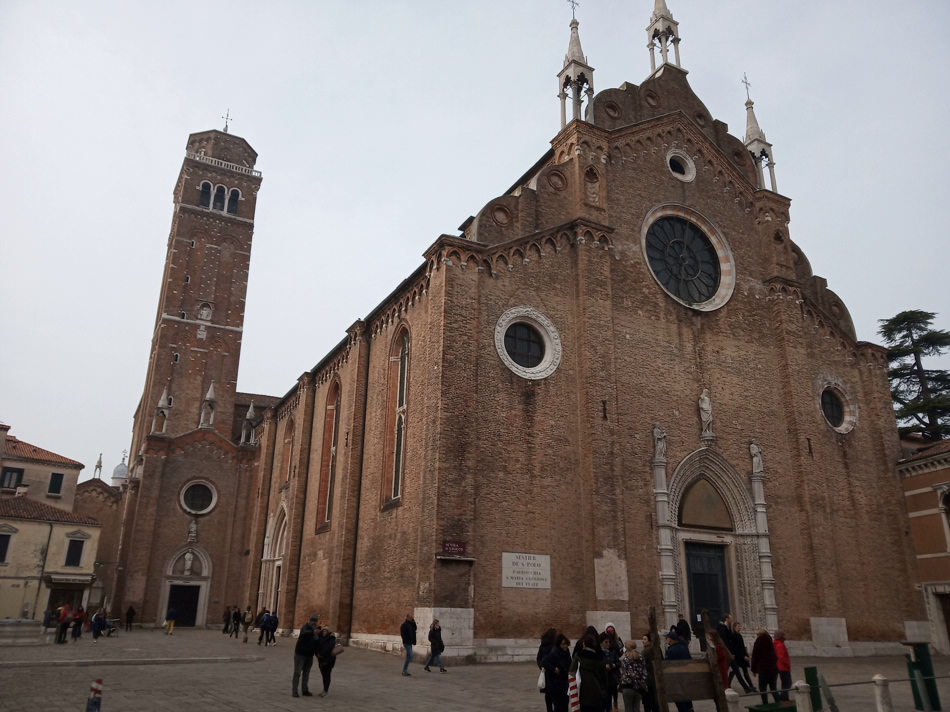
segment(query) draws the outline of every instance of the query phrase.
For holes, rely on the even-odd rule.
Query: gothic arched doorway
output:
[[[170,556],[166,566],[157,620],[158,626],[164,620],[169,609],[174,608],[176,616],[176,627],[203,626],[207,624],[208,596],[212,572],[210,556],[204,549],[195,543],[189,543]]]

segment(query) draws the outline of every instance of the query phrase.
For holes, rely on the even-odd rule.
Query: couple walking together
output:
[[[431,672],[430,665],[434,663],[438,665],[441,674],[447,672],[442,663],[441,656],[445,649],[442,639],[442,630],[438,619],[434,619],[430,626],[428,637],[430,644],[430,655],[424,667],[425,672]],[[417,643],[417,625],[412,614],[408,614],[400,629],[401,638],[406,654],[402,672],[402,676],[412,676],[407,670],[413,656],[413,648]]]

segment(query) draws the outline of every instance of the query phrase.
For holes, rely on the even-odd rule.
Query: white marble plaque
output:
[[[502,580],[502,587],[533,589],[551,589],[550,560],[550,555],[502,552],[503,563]]]

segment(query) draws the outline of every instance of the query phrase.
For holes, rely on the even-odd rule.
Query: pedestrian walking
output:
[[[279,626],[279,620],[276,612],[268,615],[266,620],[267,630],[267,636],[265,639],[265,647],[269,645],[272,646],[276,646],[276,632]]]
[[[173,607],[169,607],[166,612],[166,616],[165,635],[172,635],[177,615],[177,610]]]
[[[269,615],[269,611],[265,607],[261,612],[256,622],[256,626],[260,632],[260,633],[257,645],[261,645],[262,641],[266,640],[266,630],[265,623]]]
[[[604,712],[618,712],[617,707],[618,693],[620,678],[620,659],[619,650],[611,645],[612,641],[610,636],[605,632],[600,634],[599,639],[602,654],[606,664],[607,676],[606,697],[604,703]]]
[[[125,628],[126,632],[131,631],[133,623],[136,613],[135,609],[130,605],[127,610],[125,614]]]
[[[317,659],[323,682],[323,690],[319,696],[324,698],[328,696],[329,692],[332,671],[335,665],[336,657],[343,651],[329,627],[324,627],[317,642]]]
[[[68,604],[65,604],[62,608],[58,620],[58,629],[57,633],[56,644],[66,644],[68,631],[73,619],[73,612]]]
[[[670,631],[666,636],[668,643],[665,658],[667,660],[690,660],[691,656],[686,642],[676,631]],[[691,701],[680,701],[675,703],[678,712],[693,712],[693,706]]]
[[[731,685],[733,675],[738,680],[745,693],[753,692],[755,688],[749,676],[750,657],[741,632],[741,624],[735,621],[732,625],[732,636],[729,645],[734,658],[734,663],[729,676],[729,684],[727,687]]]
[[[240,634],[240,628],[242,619],[242,615],[238,606],[234,606],[232,610],[231,621],[231,631],[229,638],[232,636],[238,638]]]
[[[581,648],[573,658],[569,671],[570,675],[575,675],[579,670],[581,674],[581,683],[579,693],[580,712],[603,712],[604,707],[607,696],[608,674],[604,657],[600,650],[597,638],[595,634],[586,633],[581,642]]]
[[[405,660],[402,672],[402,676],[412,676],[408,671],[409,662],[411,662],[413,653],[413,646],[416,645],[416,639],[417,625],[414,620],[414,616],[411,612],[406,617],[400,628],[400,633],[403,645],[406,652]]]
[[[570,642],[564,634],[557,634],[552,645],[542,660],[541,665],[545,675],[545,684],[544,693],[547,712],[568,712],[569,706],[569,671],[572,662],[570,650]]]
[[[777,657],[773,641],[766,629],[757,630],[751,658],[751,671],[758,676],[758,690],[764,693],[767,689],[771,689],[776,702],[780,701],[779,695],[776,691],[776,683],[778,675]],[[763,705],[768,704],[768,694],[761,695]]]
[[[253,622],[253,616],[250,605],[248,606],[242,617],[243,642],[248,643],[248,632]]]
[[[547,629],[541,638],[537,655],[536,660],[539,669],[543,669],[543,659],[554,649],[556,640],[558,635],[556,629],[552,627]]]
[[[651,633],[647,633],[642,636],[643,649],[642,658],[644,659],[647,672],[647,688],[642,697],[644,712],[658,712],[658,705],[656,697],[655,679],[654,672],[654,653]]]
[[[228,634],[230,630],[232,618],[232,610],[230,607],[226,607],[223,614],[222,618],[223,624],[222,634]]]
[[[42,621],[43,634],[48,634],[50,628],[54,627],[56,616],[55,611],[49,606],[44,613]]]
[[[100,608],[93,617],[92,624],[93,643],[97,643],[99,637],[101,637],[102,631],[107,628],[111,628],[111,622],[105,615],[104,609]]]
[[[780,697],[782,701],[789,701],[789,692],[792,684],[790,658],[785,642],[785,634],[781,629],[775,630],[773,645],[776,653],[778,674],[780,682]]]
[[[318,614],[313,614],[307,623],[302,626],[294,650],[294,669],[292,681],[292,697],[299,697],[298,690],[298,680],[301,684],[301,691],[303,696],[313,696],[309,689],[309,677],[316,651],[317,642],[315,635],[320,630]]]
[[[84,609],[80,604],[77,608],[73,618],[72,629],[72,636],[73,642],[78,642],[81,636],[83,624],[85,623],[85,613]]]
[[[624,703],[624,712],[640,712],[643,697],[647,690],[647,672],[646,663],[638,652],[636,643],[631,641],[628,645],[620,661],[620,690]]]
[[[707,636],[707,641],[709,645],[708,654],[715,654],[716,658],[717,666],[721,676],[724,688],[728,687],[729,674],[731,666],[734,661],[734,657],[722,640],[718,631],[710,631]]]
[[[724,687],[728,689],[730,676],[738,674],[738,662],[732,650],[732,619],[730,613],[725,613],[717,626],[716,631],[726,650],[728,650],[731,661],[729,665],[729,674],[724,680]]]
[[[447,672],[442,663],[441,655],[445,648],[442,638],[442,631],[438,619],[435,619],[430,626],[428,637],[430,645],[430,655],[424,667],[424,671],[431,672],[430,665],[434,662],[438,664],[440,673],[445,673]]]

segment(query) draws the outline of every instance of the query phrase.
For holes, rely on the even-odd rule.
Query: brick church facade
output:
[[[440,236],[424,253],[424,262],[280,399],[238,394],[236,380],[255,201],[260,182],[253,150],[239,137],[216,131],[192,135],[175,195],[176,208],[145,391],[135,419],[129,479],[123,505],[116,601],[159,623],[169,603],[194,613],[192,623],[215,622],[225,604],[276,609],[283,629],[297,628],[316,610],[355,645],[398,647],[398,626],[411,610],[422,627],[439,617],[450,654],[490,659],[500,654],[533,654],[536,637],[551,624],[575,637],[588,624],[615,623],[624,637],[642,633],[650,605],[669,623],[703,609],[731,613],[749,629],[781,626],[794,641],[897,641],[923,611],[895,464],[901,455],[888,388],[886,350],[858,339],[844,303],[813,270],[789,232],[789,199],[777,192],[773,153],[748,101],[746,138],[734,137],[694,94],[680,65],[680,30],[663,0],[658,0],[648,28],[653,70],[645,81],[594,93],[594,72],[581,48],[576,20],[558,81],[563,125],[546,154],[509,189],[462,224],[460,236]]]

